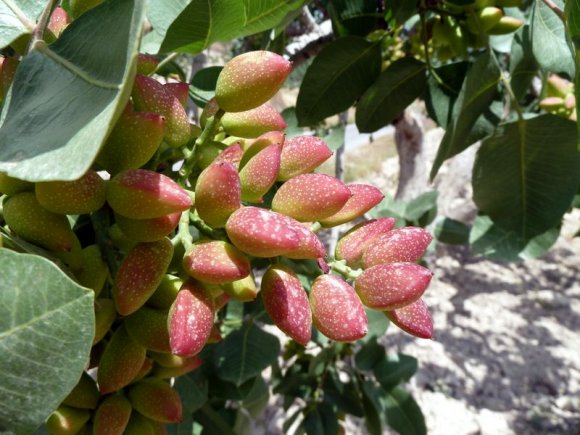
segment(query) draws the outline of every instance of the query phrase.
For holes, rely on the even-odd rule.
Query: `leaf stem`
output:
[[[347,266],[345,260],[335,260],[328,263],[332,271],[340,274],[348,280],[354,280],[360,276],[364,272],[360,269],[354,269]]]
[[[565,26],[567,21],[566,18],[564,11],[557,6],[552,0],[543,0],[543,3],[555,13],[561,20],[564,24]]]
[[[32,31],[32,35],[30,43],[27,49],[28,54],[35,46],[37,42],[42,40],[44,35],[45,30],[48,25],[52,11],[56,6],[59,0],[49,0],[46,5],[40,17],[38,22]]]
[[[180,53],[174,52],[164,58],[164,59],[160,61],[155,70],[154,73],[158,72],[161,68],[170,62],[177,57]]]
[[[176,237],[172,241],[175,247],[176,243],[180,243],[183,245],[186,252],[190,249],[193,244],[193,238],[189,231],[189,227],[190,219],[189,210],[182,212],[182,214],[178,226],[178,231]]]
[[[502,71],[500,75],[500,80],[508,93],[510,100],[510,107],[514,109],[516,112],[520,121],[524,121],[523,111],[511,86],[510,81],[506,73]]]

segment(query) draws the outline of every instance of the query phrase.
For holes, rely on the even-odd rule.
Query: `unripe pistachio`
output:
[[[105,204],[106,181],[100,177],[96,171],[88,170],[81,178],[71,181],[53,181],[36,183],[35,188],[35,193],[38,201],[42,207],[54,213],[63,214],[85,214],[93,212],[101,208]]]
[[[565,100],[560,97],[546,97],[539,102],[539,107],[549,112],[554,113],[563,108],[565,104]]]
[[[170,145],[176,147],[186,144],[191,136],[191,129],[188,117],[180,98],[175,97],[175,89],[172,87],[168,87],[147,76],[137,75],[134,84],[132,94],[133,99],[136,110],[140,111],[157,113],[165,117],[165,122],[164,139]]]
[[[196,184],[195,193],[195,203],[196,209],[200,217],[205,223],[214,228],[223,228],[231,214],[241,206],[241,190],[240,177],[235,167],[231,164],[227,162],[218,162],[210,165],[200,174]]]
[[[227,112],[241,112],[257,107],[272,98],[282,85],[292,68],[291,63],[275,53],[266,51],[253,51],[237,56],[226,63],[218,78],[216,85],[216,99],[221,108]]]
[[[206,125],[209,119],[210,118],[216,115],[220,108],[214,96],[207,102],[200,116],[200,124],[203,129]]]
[[[163,355],[171,359],[170,365],[163,365],[158,359],[154,357],[155,360],[158,364],[152,372],[152,376],[162,379],[176,378],[192,371],[199,367],[202,363],[202,360],[197,356],[190,357],[186,358],[171,354],[156,354],[159,355]]]
[[[290,337],[299,343],[304,346],[310,341],[312,324],[312,315],[309,303],[308,297],[296,273],[288,267],[280,264],[277,264],[270,267],[263,276],[261,284],[261,293],[264,307],[276,326]]]
[[[278,181],[285,181],[302,174],[311,172],[329,158],[333,153],[322,139],[312,136],[296,136],[285,141],[282,149],[281,158],[281,164],[278,177]]]
[[[231,297],[236,300],[245,302],[254,300],[258,292],[254,278],[251,273],[247,277],[228,283],[222,285],[224,292]]]
[[[131,384],[132,384],[141,380],[147,376],[151,371],[153,369],[154,363],[152,359],[150,358],[145,358],[143,364],[138,372],[134,378],[132,379]]]
[[[239,167],[243,168],[248,161],[261,151],[271,145],[276,144],[284,145],[285,139],[285,134],[280,131],[272,131],[263,134],[252,140],[248,140],[241,144],[244,151]]]
[[[278,175],[280,167],[281,144],[275,143],[260,151],[247,162],[240,171],[241,195],[242,200],[250,202],[262,202],[262,197],[274,184]]]
[[[38,202],[33,192],[21,192],[7,198],[3,203],[3,213],[5,221],[13,232],[20,237],[32,243],[53,251],[70,251],[79,245],[78,239],[72,230],[66,216],[59,214],[53,213],[43,208]]]
[[[173,275],[165,274],[156,290],[147,301],[147,305],[159,309],[167,309],[172,305],[183,282],[183,280]]]
[[[240,164],[243,154],[243,149],[240,143],[234,143],[223,150],[216,158],[214,162],[215,163],[223,162],[227,162],[233,165],[237,169],[239,169]]]
[[[362,261],[362,267],[366,269],[376,265],[385,263],[406,262],[414,263],[418,261],[424,253],[432,240],[431,234],[423,228],[417,227],[403,227],[379,235],[370,242],[364,251]]]
[[[94,306],[95,310],[95,336],[93,340],[93,345],[94,345],[102,340],[110,329],[117,316],[114,301],[111,299],[100,298],[95,300]]]
[[[144,306],[123,320],[128,334],[132,339],[147,349],[158,352],[165,352],[169,353],[171,350],[169,343],[169,334],[167,329],[168,311],[164,310],[157,310]]]
[[[347,202],[351,195],[351,193],[344,183],[333,177],[323,174],[313,173],[300,175],[285,182],[277,191],[272,200],[272,210],[284,214],[300,221],[307,222],[318,221],[333,215],[339,211]]]
[[[494,26],[486,32],[490,35],[502,35],[514,32],[524,24],[523,20],[514,17],[508,16],[503,16]]]
[[[177,98],[184,108],[185,110],[187,107],[187,103],[189,96],[189,84],[182,82],[170,82],[163,85],[168,94],[172,95],[173,97]]]
[[[431,271],[414,263],[387,263],[377,265],[365,270],[355,281],[355,288],[363,304],[370,308],[381,310],[394,310],[405,306],[420,298],[425,291],[429,284],[433,275]]]
[[[94,435],[123,435],[130,418],[132,410],[131,402],[122,395],[113,395],[104,399],[98,408],[94,416],[93,423],[93,431]]]
[[[340,277],[333,275],[320,275],[312,284],[310,294],[310,303],[315,327],[325,336],[335,341],[348,342],[357,340],[365,336],[368,331],[368,320],[363,306],[354,289]]]
[[[190,357],[195,355],[200,352],[205,345],[210,335],[214,321],[214,309],[212,301],[204,289],[192,281],[187,281],[182,287],[169,312],[168,325],[171,349],[173,354],[185,357]]]
[[[70,406],[61,405],[51,414],[46,423],[47,428],[50,434],[59,435],[72,435],[78,433],[90,418],[90,413],[88,410],[69,407]]]
[[[52,11],[50,18],[47,28],[54,36],[56,38],[60,37],[60,35],[69,24],[70,24],[71,20],[66,11],[62,7],[58,6]]]
[[[146,219],[133,219],[117,214],[115,216],[115,222],[124,234],[129,238],[137,242],[151,242],[160,240],[169,235],[178,225],[181,215],[181,211],[158,217]]]
[[[401,308],[391,311],[385,311],[385,314],[389,319],[392,322],[401,329],[406,332],[417,337],[429,339],[433,337],[433,319],[426,304],[422,299],[419,299],[414,302]]]
[[[94,379],[85,372],[83,372],[77,384],[63,401],[62,404],[76,408],[85,409],[95,409],[99,398],[99,393]]]
[[[7,174],[0,172],[0,194],[13,195],[21,192],[34,190],[34,183],[27,181],[18,179],[7,175]]]
[[[119,214],[134,219],[145,219],[154,218],[177,212],[185,211],[193,205],[190,195],[178,184],[167,176],[146,169],[129,169],[118,174],[109,181],[107,189],[107,201],[113,210]]]
[[[113,294],[117,310],[122,315],[128,315],[140,308],[155,291],[161,282],[171,260],[173,252],[173,246],[169,238],[154,242],[137,244],[127,255],[121,264],[116,276],[113,290]]]
[[[75,271],[75,275],[80,284],[91,289],[95,292],[95,297],[99,295],[109,275],[109,271],[107,265],[103,260],[98,245],[90,245],[82,249],[80,256],[81,256],[81,268],[77,271]]]
[[[345,186],[349,189],[351,196],[343,207],[336,213],[319,221],[322,226],[327,227],[335,226],[352,221],[362,216],[382,201],[384,196],[380,190],[373,186],[365,184],[348,184]]]
[[[160,61],[158,57],[154,55],[139,53],[137,60],[137,74],[141,75],[148,76],[154,73]]]
[[[163,380],[155,378],[146,378],[130,387],[128,395],[134,409],[152,420],[164,423],[175,423],[182,420],[182,404],[179,394],[168,383]]]
[[[15,73],[17,68],[19,64],[19,60],[15,58],[11,57],[4,57],[0,56],[0,103],[2,103],[14,78]],[[1,188],[0,192],[2,192]]]
[[[128,169],[135,169],[141,167],[151,159],[160,146],[164,136],[165,118],[160,114],[148,112],[135,112],[129,103],[120,117],[96,159],[97,162],[113,175]]]
[[[120,389],[126,386],[136,377],[144,363],[146,356],[146,349],[131,338],[128,334],[123,324],[115,332],[106,346],[103,354],[100,359],[97,375],[97,381],[101,394],[106,394]]]
[[[361,267],[363,253],[367,245],[378,235],[389,231],[394,227],[395,220],[391,218],[380,218],[361,223],[355,226],[339,239],[336,246],[335,255],[336,259],[341,260],[345,260],[350,267]]]
[[[225,241],[203,241],[195,243],[192,248],[185,256],[183,260],[183,267],[187,274],[203,283],[221,284],[238,280],[243,278],[249,275],[251,267],[249,261],[245,255],[232,245]]]
[[[226,145],[221,142],[214,141],[196,148],[196,152],[195,157],[196,165],[195,163],[196,168],[202,170],[206,168],[214,162],[219,154],[225,149]]]
[[[139,413],[140,412],[132,412],[131,416],[123,434],[124,435],[156,435],[155,428],[155,422]]]
[[[227,134],[237,136],[244,138],[256,138],[265,133],[273,131],[281,131],[285,129],[287,125],[280,113],[272,106],[268,104],[265,104],[247,111],[235,113],[225,113],[221,119],[222,126]]]
[[[546,93],[548,97],[559,97],[564,98],[573,91],[573,84],[569,81],[555,74],[551,74],[546,81]]]

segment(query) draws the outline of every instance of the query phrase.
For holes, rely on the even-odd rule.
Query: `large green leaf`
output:
[[[494,53],[489,51],[478,58],[468,73],[456,102],[453,107],[453,115],[438,150],[431,172],[431,179],[434,178],[443,162],[464,150],[472,143],[468,140],[471,130],[483,113],[488,109],[497,93],[497,85],[500,79],[501,72]]]
[[[275,26],[289,14],[302,6],[305,0],[292,0],[288,1],[268,0],[192,0],[170,25],[160,51],[173,51],[193,53],[199,53],[211,43],[219,41],[225,41],[250,34],[257,33]]]
[[[47,1],[13,0],[0,0],[0,49],[10,44],[20,36],[31,33],[36,23],[37,18],[41,13]]]
[[[365,92],[357,105],[356,114],[356,124],[360,132],[373,132],[392,122],[400,114],[417,98],[423,95],[426,85],[425,64],[411,57],[405,57],[394,62],[380,74],[378,78]]]
[[[258,375],[263,370],[275,362],[280,350],[280,342],[276,337],[264,331],[252,323],[253,324],[246,325],[241,329],[233,332],[222,342],[216,348],[213,356],[215,365],[217,366],[216,372],[217,376],[226,381],[231,382],[239,386],[249,379]]]
[[[518,100],[522,99],[526,94],[531,84],[532,80],[536,75],[538,71],[538,64],[533,54],[531,38],[529,25],[526,25],[517,31],[512,42],[510,64],[510,85],[515,95]]]
[[[70,279],[51,262],[37,255],[21,254],[0,248],[0,342],[0,430],[9,430],[19,433],[30,433],[47,418],[74,387],[87,364],[94,334],[93,292],[81,287]]]
[[[152,31],[144,36],[141,46],[142,51],[149,53],[157,53],[166,35],[168,29],[171,24],[184,9],[190,0],[169,0],[157,1],[153,0],[148,2],[147,17],[153,28]]]
[[[425,100],[427,111],[430,117],[440,126],[445,129],[451,123],[453,114],[453,107],[460,93],[469,63],[464,61],[441,66],[435,69],[434,72],[429,74],[427,81],[427,90]]]
[[[339,433],[339,429],[337,416],[332,407],[328,402],[323,402],[306,412],[304,422],[304,428],[307,435],[334,435]]]
[[[573,79],[575,70],[574,59],[566,39],[564,24],[557,14],[548,7],[543,0],[535,0],[531,22],[531,29],[532,49],[535,57],[542,68],[549,72],[564,73]],[[563,0],[553,0],[554,4],[562,9],[564,4]]]
[[[410,435],[426,435],[427,431],[423,414],[419,406],[414,399],[411,394],[400,387],[397,387],[391,390],[385,391],[380,397],[385,410],[387,424],[401,434]]]
[[[380,44],[369,42],[362,38],[353,36],[339,38],[326,46],[315,59],[307,71],[301,86],[297,100],[296,113],[300,125],[313,125],[323,120],[327,117],[341,112],[349,108],[365,91],[374,81],[380,73],[381,57]]]
[[[211,98],[215,97],[215,89],[218,77],[223,67],[219,66],[213,66],[211,67],[205,68],[198,71],[191,80],[191,84],[189,92],[190,96],[196,105],[203,108]]]
[[[5,103],[0,119],[0,170],[18,178],[32,181],[71,180],[79,178],[89,168],[117,117],[123,109],[130,93],[143,18],[144,1],[120,0],[106,2],[87,12],[69,26],[58,40],[50,46],[41,44],[24,58],[17,71],[13,85]]]
[[[470,232],[469,237],[471,248],[474,253],[484,255],[492,259],[506,261],[516,261],[527,260],[540,257],[545,254],[556,241],[559,235],[560,231],[559,227],[552,228],[543,233],[529,239],[525,239],[516,231],[504,229],[497,225],[487,216],[483,215],[477,217]]]
[[[335,29],[340,36],[351,35],[355,35],[363,37],[379,27],[381,22],[384,24],[382,13],[378,12],[375,3],[364,0],[334,0],[328,4],[328,11],[332,18]]]
[[[389,355],[388,358],[378,363],[374,368],[375,377],[384,389],[389,390],[401,383],[409,380],[415,373],[417,371],[418,365],[416,358],[403,354],[395,354],[393,355]]]
[[[383,414],[383,408],[379,398],[382,393],[382,389],[377,384],[370,381],[361,381],[361,400],[365,414],[364,423],[370,435],[379,435],[383,434],[382,426],[383,426],[381,415]]]
[[[474,199],[480,210],[491,218],[493,222],[504,229],[516,232],[522,240],[527,241],[557,225],[572,201],[580,182],[580,153],[576,148],[576,130],[573,122],[553,115],[548,114],[529,119],[502,125],[494,135],[484,141],[477,155],[473,171],[473,181]]]

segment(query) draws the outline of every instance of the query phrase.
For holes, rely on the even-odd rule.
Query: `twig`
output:
[[[53,10],[58,2],[58,0],[49,0],[41,15],[39,20],[32,32],[32,35],[30,43],[27,49],[28,54],[34,47],[37,42],[42,40],[45,31],[50,19],[51,14]]]
[[[553,11],[561,20],[565,25],[566,23],[566,17],[563,10],[558,7],[552,0],[543,0],[543,3]]]

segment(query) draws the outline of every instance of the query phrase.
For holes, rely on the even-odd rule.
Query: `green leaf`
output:
[[[214,353],[214,363],[217,367],[216,374],[222,379],[233,383],[238,386],[242,384],[246,381],[258,375],[263,370],[275,362],[280,351],[280,345],[279,341],[275,336],[264,331],[254,324],[249,324],[227,336],[224,341],[217,346]]]
[[[427,90],[425,100],[427,110],[430,117],[440,126],[446,129],[452,119],[453,113],[453,107],[459,95],[467,70],[469,63],[464,61],[449,64],[435,69],[436,78],[434,74],[429,74],[427,81]]]
[[[383,71],[375,82],[365,92],[357,105],[356,114],[356,124],[360,132],[373,132],[392,122],[398,116],[417,98],[423,95],[426,87],[425,64],[411,57],[406,57],[395,61],[388,68]]]
[[[383,19],[382,14],[378,12],[375,4],[371,2],[363,0],[333,0],[329,5],[328,9],[330,14],[333,19],[333,23],[340,36],[349,35],[355,35],[363,37],[379,27]]]
[[[380,397],[385,410],[387,424],[401,434],[410,435],[426,435],[427,433],[424,417],[420,408],[410,393],[399,387],[397,387],[389,391],[385,391]]]
[[[223,67],[219,66],[214,66],[202,69],[195,74],[192,79],[189,94],[196,105],[203,108],[211,98],[215,97],[215,89],[218,77]]]
[[[44,8],[46,2],[42,1],[16,0],[4,0],[0,2],[0,49],[10,44],[21,36],[32,33],[34,27],[37,19]]]
[[[70,180],[77,179],[88,170],[112,126],[123,109],[130,93],[134,74],[134,68],[142,26],[144,1],[124,0],[104,3],[87,12],[70,24],[57,41],[49,46],[41,44],[24,58],[17,71],[11,91],[8,95],[0,119],[0,170],[18,178],[31,181]]]
[[[166,35],[168,29],[171,24],[185,8],[190,0],[164,0],[162,1],[149,1],[147,6],[147,17],[153,28],[149,34],[144,35],[141,46],[141,51],[148,53],[157,54]]]
[[[511,49],[510,66],[510,85],[517,99],[520,100],[525,96],[531,84],[532,80],[536,75],[538,71],[538,64],[534,56],[532,48],[532,44],[529,25],[526,25],[517,31],[514,37]]]
[[[167,52],[172,51],[192,53],[199,53],[213,42],[224,41],[260,32],[275,26],[289,14],[302,6],[305,0],[293,0],[281,2],[277,0],[192,0],[170,25],[160,51]]]
[[[243,401],[243,405],[254,417],[258,416],[267,404],[270,396],[268,385],[261,375],[256,378],[252,388]]]
[[[382,404],[379,400],[379,395],[382,394],[382,390],[374,383],[370,381],[363,381],[361,386],[362,394],[362,404],[364,409],[365,415],[364,421],[367,429],[370,435],[383,435],[381,416],[383,412]]]
[[[203,406],[208,399],[208,380],[203,374],[201,370],[196,370],[189,374],[176,378],[174,387],[179,392],[185,412],[184,414],[190,414]]]
[[[386,20],[395,19],[396,23],[402,25],[417,12],[416,2],[405,0],[392,0],[385,3],[386,11],[385,16]]]
[[[287,139],[304,134],[304,130],[302,127],[298,127],[298,122],[297,120],[295,107],[289,107],[280,112],[285,121],[288,127],[284,130]]]
[[[226,400],[231,400],[242,401],[249,395],[255,383],[255,378],[249,380],[238,386],[231,382],[227,382],[217,377],[210,379],[209,391],[209,395],[212,399],[215,398]]]
[[[557,225],[568,208],[577,190],[580,180],[580,154],[576,149],[576,130],[573,122],[550,114],[546,114],[527,120],[505,124],[500,127],[495,135],[485,140],[478,152],[473,171],[473,181],[474,201],[482,212],[490,216],[494,223],[506,230],[515,231],[523,241],[527,241]]]
[[[200,423],[204,429],[203,433],[226,435],[237,435],[234,431],[232,427],[228,422],[224,415],[227,410],[222,410],[219,412],[214,409],[208,404],[206,404],[194,414],[194,421]]]
[[[494,53],[489,51],[479,57],[473,65],[468,73],[456,102],[453,107],[453,115],[438,150],[431,172],[430,177],[434,178],[443,162],[464,150],[471,144],[466,139],[479,117],[490,105],[497,93],[497,85],[500,79],[501,72]]]
[[[361,346],[360,350],[355,355],[355,362],[358,369],[363,370],[372,370],[380,362],[385,359],[386,355],[385,347],[377,343],[377,337],[373,336],[371,339]],[[384,317],[387,318],[383,313],[379,313]]]
[[[531,29],[532,49],[535,57],[542,68],[546,71],[566,74],[570,78],[574,78],[575,70],[574,60],[566,39],[564,25],[561,19],[545,4],[543,0],[535,0],[531,20]],[[562,10],[564,4],[563,0],[553,0],[554,4]]]
[[[471,228],[467,225],[459,221],[450,218],[442,217],[435,222],[434,237],[440,242],[448,244],[460,245],[467,244],[469,240],[469,236]]]
[[[324,398],[333,404],[339,411],[359,417],[364,417],[364,411],[360,399],[360,393],[354,380],[350,379],[346,382],[342,382],[335,366],[333,365],[328,367],[327,374],[323,380]]]
[[[339,433],[338,419],[331,405],[326,402],[323,402],[305,414],[304,427],[307,435],[334,435]]]
[[[560,231],[559,227],[552,228],[543,233],[529,239],[524,239],[516,232],[512,230],[506,230],[497,225],[487,216],[482,215],[477,217],[473,225],[470,235],[470,244],[474,253],[484,255],[492,259],[506,261],[516,261],[527,260],[543,256],[553,245],[557,241]]]
[[[375,377],[384,389],[389,390],[401,383],[406,382],[416,373],[418,366],[417,360],[413,357],[402,354],[395,354],[393,355],[389,355],[388,359],[379,362],[374,368]]]
[[[345,141],[345,133],[346,129],[344,124],[339,124],[330,128],[328,132],[323,136],[321,138],[328,146],[331,150],[335,151],[339,149],[340,147],[344,145]]]
[[[411,200],[406,204],[404,216],[406,220],[413,221],[418,221],[426,214],[437,207],[438,191],[428,191]]]
[[[299,125],[313,125],[323,120],[327,117],[341,112],[349,108],[365,91],[374,81],[380,73],[381,59],[380,43],[371,43],[362,38],[353,36],[346,36],[338,39],[329,44],[321,51],[307,70],[298,95],[296,110]]]
[[[580,4],[576,1],[568,1],[565,5],[565,12],[567,19],[567,26],[568,34],[574,46],[574,52],[576,59],[580,59]],[[576,68],[574,80],[576,101],[580,101],[580,70]],[[577,121],[578,135],[579,140],[577,146],[580,151],[580,122]]]
[[[48,260],[35,255],[15,253],[6,249],[0,249],[0,350],[0,427],[19,433],[30,433],[51,414],[76,384],[87,364],[94,334],[94,323],[93,292],[76,284]]]
[[[383,312],[371,309],[365,309],[367,315],[368,323],[368,334],[360,340],[364,342],[373,339],[373,337],[379,337],[383,335],[386,331],[390,323],[388,319]]]

